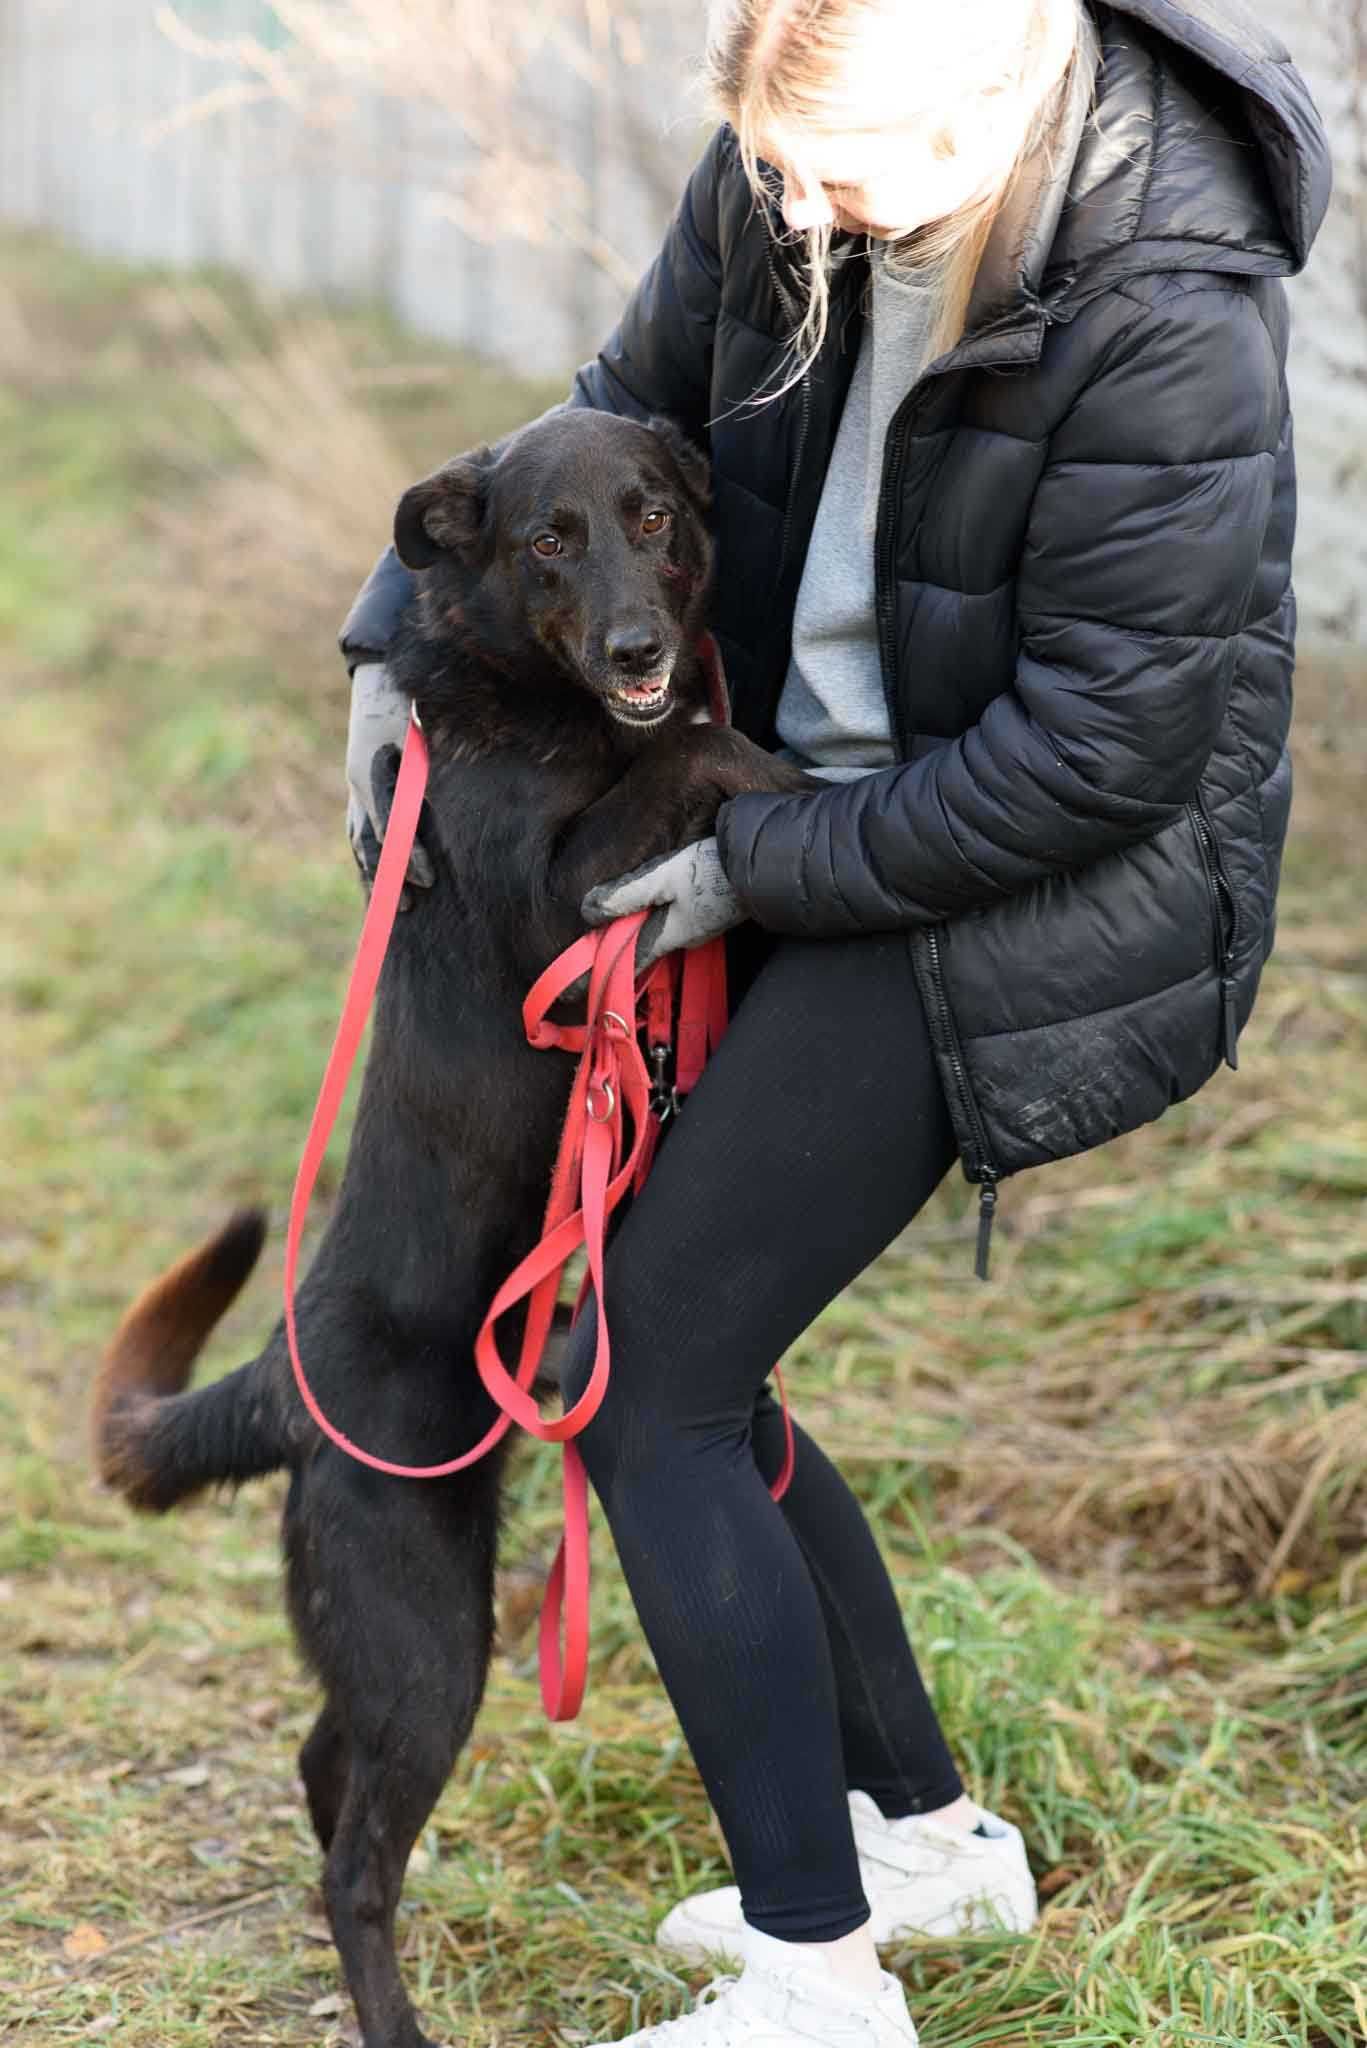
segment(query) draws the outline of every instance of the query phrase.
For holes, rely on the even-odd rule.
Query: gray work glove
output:
[[[722,867],[716,837],[706,837],[589,890],[582,900],[581,913],[588,925],[599,925],[650,906],[658,906],[638,935],[636,961],[638,972],[675,949],[696,947],[743,921],[747,916]]]
[[[387,747],[403,748],[410,717],[408,701],[393,686],[383,662],[360,663],[354,672],[346,754],[348,788],[347,831],[350,845],[368,893],[374,879],[389,808],[388,800],[381,803],[374,786],[375,757]],[[406,882],[420,888],[430,888],[435,878],[430,855],[416,837],[407,868]],[[411,899],[406,887],[400,907],[407,908]],[[386,796],[392,797],[392,776]]]

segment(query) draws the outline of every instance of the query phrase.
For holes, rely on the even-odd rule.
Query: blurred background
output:
[[[268,1200],[277,1223],[262,1269],[214,1343],[208,1372],[253,1353],[277,1312],[282,1219],[361,907],[342,828],[346,688],[333,636],[406,484],[453,452],[542,411],[606,334],[656,243],[707,129],[690,84],[702,13],[643,0],[193,0],[0,0],[0,850],[0,1851],[0,2038],[188,2048],[349,2040],[292,1758],[313,1711],[280,1611],[272,1486],[148,1525],[92,1490],[82,1420],[93,1364],[126,1300],[240,1200]],[[958,1183],[794,1347],[789,1383],[876,1517],[936,1699],[976,1795],[1024,1825],[1047,1909],[1037,1941],[917,1945],[899,1959],[927,2042],[1091,2048],[1122,2042],[1348,2048],[1367,2039],[1367,910],[1362,883],[1367,782],[1367,0],[1267,4],[1329,118],[1339,189],[1309,276],[1292,285],[1301,495],[1296,795],[1278,948],[1233,1074],[1146,1131],[1006,1190],[990,1288],[972,1282],[969,1192]],[[678,2009],[689,1991],[649,1946],[663,1905],[724,1875],[720,1846],[600,1529],[592,1694],[579,1724],[550,1731],[538,1713],[530,1624],[555,1535],[556,1461],[532,1450],[515,1461],[501,1583],[501,1645],[479,1731],[417,1853],[403,1908],[406,1967],[435,2033],[457,2042],[585,2042]]]

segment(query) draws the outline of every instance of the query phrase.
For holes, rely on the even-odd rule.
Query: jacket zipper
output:
[[[780,558],[777,582],[778,590],[782,591],[787,563],[792,514],[802,459],[805,449],[811,409],[810,374],[805,372],[798,383],[801,414],[788,494],[785,505],[780,544]],[[791,304],[791,297],[780,278],[771,238],[766,247],[766,258],[776,298],[787,309]]]
[[[988,1279],[991,1237],[996,1212],[999,1171],[988,1157],[986,1133],[969,1078],[945,984],[938,929],[932,926],[920,935],[927,957],[933,1012],[931,1023],[948,1060],[964,1119],[973,1135],[977,1157],[963,1160],[965,1176],[979,1187],[978,1227],[974,1270],[980,1281]],[[891,679],[895,665],[895,607],[893,599],[894,551],[892,505],[899,484],[909,425],[922,392],[918,385],[903,399],[888,428],[878,514],[878,549],[875,567],[875,606],[881,671],[891,724],[902,758],[907,754],[906,740]]]
[[[969,1078],[945,984],[938,931],[932,926],[920,935],[929,962],[928,975],[932,997],[932,1032],[937,1034],[949,1064],[965,1121],[973,1135],[977,1157],[963,1160],[965,1176],[979,1187],[978,1228],[974,1270],[980,1281],[988,1278],[991,1236],[996,1211],[999,1171],[988,1157],[986,1133]],[[897,736],[899,753],[906,758],[906,740],[890,679],[895,666],[893,581],[894,553],[892,506],[900,479],[909,425],[922,391],[914,386],[896,411],[888,429],[878,515],[878,552],[875,567],[875,605],[881,670],[892,730]]]
[[[975,1272],[980,1281],[988,1278],[990,1243],[997,1202],[998,1169],[988,1158],[986,1132],[969,1079],[944,981],[939,932],[933,925],[920,936],[929,962],[928,975],[933,1001],[931,1027],[948,1059],[963,1114],[973,1136],[976,1156],[962,1160],[966,1177],[980,1188]]]
[[[789,491],[781,534],[779,579],[781,588],[786,569],[794,498],[808,432],[811,407],[810,379],[805,373],[799,383],[801,410],[793,467],[793,489]]]
[[[894,536],[893,501],[900,479],[909,422],[920,387],[913,387],[899,406],[890,423],[886,439],[876,525],[878,541],[875,569],[875,608],[881,675],[892,731],[897,738],[899,752],[906,757],[905,734],[892,681],[895,670],[895,608],[892,591],[894,568]]]
[[[1193,826],[1210,897],[1220,976],[1223,1057],[1229,1068],[1238,1070],[1237,1041],[1236,992],[1232,969],[1239,925],[1237,901],[1224,868],[1217,838],[1200,790],[1186,807]]]

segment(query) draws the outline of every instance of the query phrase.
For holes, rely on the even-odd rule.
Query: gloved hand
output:
[[[696,947],[743,921],[747,915],[722,868],[716,837],[706,837],[590,890],[581,901],[581,913],[588,925],[599,925],[650,906],[658,906],[638,935],[636,961],[639,972],[673,949]]]
[[[367,894],[372,886],[390,803],[380,803],[374,784],[375,756],[387,747],[402,749],[409,724],[409,703],[393,686],[383,662],[359,664],[354,672],[346,756],[348,788],[347,833]],[[429,855],[416,837],[406,872],[406,883],[423,888],[431,887],[436,875]],[[408,908],[411,898],[406,887],[399,908]]]

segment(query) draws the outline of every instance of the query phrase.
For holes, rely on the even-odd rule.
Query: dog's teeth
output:
[[[605,697],[609,707],[615,705],[632,714],[629,722],[639,725],[658,723],[666,714],[669,706],[672,678],[672,670],[656,678],[645,679],[633,685],[610,685]]]

